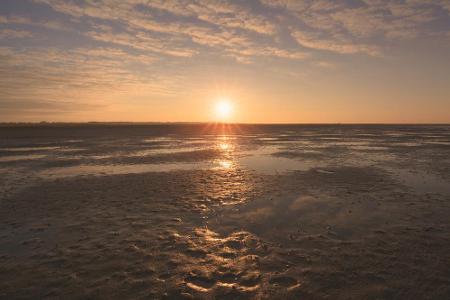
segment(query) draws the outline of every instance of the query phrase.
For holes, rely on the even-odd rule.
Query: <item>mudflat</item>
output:
[[[86,124],[82,125],[0,126],[0,299],[450,299],[450,126],[364,125],[210,125],[204,124],[153,125],[113,125]]]

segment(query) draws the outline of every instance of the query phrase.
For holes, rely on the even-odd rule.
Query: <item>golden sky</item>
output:
[[[273,0],[236,1],[204,0],[2,0],[0,7],[0,122],[21,121],[216,121],[221,118],[231,122],[262,123],[450,123],[450,0],[404,0],[400,1],[372,0],[315,1]],[[226,118],[218,116],[216,107],[224,98],[232,108]]]

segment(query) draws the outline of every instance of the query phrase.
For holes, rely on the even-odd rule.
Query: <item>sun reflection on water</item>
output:
[[[229,143],[220,143],[219,146],[220,149],[226,151],[230,151],[231,149],[231,144]]]
[[[218,164],[220,169],[223,169],[228,170],[233,169],[234,165],[235,164],[231,161],[227,160],[221,160],[217,161]]]
[[[219,141],[216,146],[221,152],[221,156],[216,162],[217,166],[218,164],[218,169],[226,170],[229,171],[235,169],[236,169],[236,163],[233,157],[235,145],[233,144],[231,139],[230,136],[224,135],[217,137]]]

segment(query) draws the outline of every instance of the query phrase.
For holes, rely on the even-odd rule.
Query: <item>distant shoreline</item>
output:
[[[6,122],[0,123],[0,127],[25,127],[29,126],[38,127],[79,126],[149,126],[172,125],[176,126],[181,125],[206,125],[251,126],[450,126],[450,123],[232,123],[210,122]]]

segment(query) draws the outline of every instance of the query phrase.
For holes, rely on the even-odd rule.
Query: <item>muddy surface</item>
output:
[[[450,126],[240,126],[217,128],[203,125],[91,126],[0,127],[0,299],[352,299],[450,299]]]

